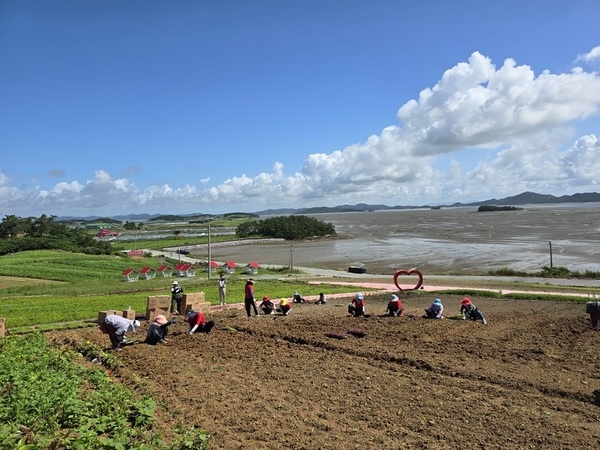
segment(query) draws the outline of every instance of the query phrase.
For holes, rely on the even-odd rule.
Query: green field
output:
[[[96,256],[57,251],[28,251],[0,257],[0,317],[5,317],[8,329],[16,331],[24,327],[32,327],[83,326],[71,322],[88,321],[97,318],[98,312],[109,309],[120,310],[131,308],[139,314],[145,314],[148,295],[168,295],[173,278],[158,276],[154,279],[124,282],[121,275],[126,268],[140,269],[146,266],[159,267],[165,259],[149,257],[141,259],[133,259],[123,255]],[[322,289],[330,293],[347,292],[348,288],[335,285],[311,285],[297,277],[286,280],[280,270],[262,270],[255,277],[258,281],[254,290],[258,299],[265,295],[275,299],[285,297],[290,298],[294,290],[298,290],[304,295],[317,295]],[[198,271],[195,277],[177,278],[186,293],[204,292],[208,302],[218,305],[217,273],[212,272],[210,280],[207,272]],[[228,275],[228,303],[243,302],[243,289],[247,275],[242,272]]]

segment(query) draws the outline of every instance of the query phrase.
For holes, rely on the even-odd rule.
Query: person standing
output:
[[[254,295],[254,284],[255,282],[253,278],[249,278],[246,283],[245,288],[245,296],[244,303],[246,312],[248,317],[251,317],[251,309],[253,309],[256,317],[259,315]]]
[[[171,309],[171,314],[178,315],[181,306],[181,302],[183,294],[183,288],[179,285],[177,281],[175,280],[172,285],[171,290],[171,296],[172,300]]]
[[[218,286],[220,305],[222,306],[226,305],[226,289],[227,281],[223,273],[221,273],[218,282]]]
[[[112,346],[111,350],[119,351],[121,350],[125,340],[125,334],[128,332],[137,332],[140,326],[140,322],[136,320],[132,320],[119,316],[115,314],[111,314],[106,317],[101,328],[102,331],[109,335]]]

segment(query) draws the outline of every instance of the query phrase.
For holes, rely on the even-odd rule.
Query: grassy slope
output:
[[[167,295],[173,278],[157,277],[151,280],[142,280],[132,283],[122,281],[121,274],[126,268],[140,269],[145,266],[158,267],[162,262],[156,258],[133,259],[123,256],[95,256],[56,251],[31,251],[0,257],[0,276],[12,277],[0,284],[0,317],[4,317],[9,328],[94,319],[100,311],[110,309],[121,310],[130,307],[138,313],[145,314],[147,297],[151,295]],[[257,298],[267,295],[272,298],[291,297],[294,290],[299,290],[305,295],[315,295],[322,290],[332,293],[349,291],[346,287],[330,285],[313,286],[298,280],[283,281],[274,278],[264,282],[258,282],[255,289]],[[206,300],[212,303],[219,303],[215,273],[210,280],[207,273],[198,272],[196,277],[178,279],[186,292],[205,292]],[[247,274],[237,273],[228,276],[228,303],[243,301],[243,288]],[[275,271],[261,271],[259,276],[276,275]],[[23,277],[26,282],[14,277]]]

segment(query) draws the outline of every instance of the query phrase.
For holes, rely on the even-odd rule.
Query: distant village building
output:
[[[153,268],[149,266],[146,266],[140,270],[140,273],[139,278],[148,280],[156,277],[157,271]]]
[[[119,236],[120,234],[119,232],[107,229],[102,229],[97,233],[97,237],[105,239]]]
[[[122,277],[123,281],[132,282],[138,281],[139,277],[139,273],[137,270],[132,268],[129,268],[122,272]]]
[[[233,261],[228,261],[224,263],[222,267],[222,271],[225,273],[231,274],[234,273],[237,266]]]
[[[196,269],[192,264],[186,263],[180,263],[176,265],[175,264],[174,270],[176,274],[180,277],[194,277],[196,274]]]
[[[173,268],[170,266],[166,264],[162,265],[157,269],[157,273],[162,274],[163,277],[171,277],[173,274]]]
[[[245,270],[247,274],[251,274],[252,275],[257,274],[260,267],[258,263],[254,262],[250,262],[245,266]]]

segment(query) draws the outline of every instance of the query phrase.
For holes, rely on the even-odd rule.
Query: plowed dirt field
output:
[[[168,345],[133,344],[118,354],[123,365],[114,378],[152,394],[159,403],[156,427],[169,438],[179,424],[202,427],[211,435],[209,448],[216,449],[567,449],[600,449],[600,394],[600,367],[599,350],[600,332],[591,330],[584,305],[567,302],[520,301],[472,298],[488,319],[488,325],[456,319],[461,297],[442,296],[448,316],[445,320],[425,320],[420,316],[436,294],[403,294],[406,317],[392,318],[383,316],[389,293],[367,296],[368,318],[346,317],[347,299],[331,299],[327,305],[295,304],[290,317],[276,315],[247,318],[243,309],[235,308],[211,312],[209,318],[217,322],[212,334],[187,336],[187,324],[180,320],[172,326]],[[59,343],[88,340],[108,348],[108,338],[95,328],[48,333],[49,338]],[[353,327],[368,332],[362,339],[346,333]],[[336,332],[342,340],[325,336]],[[149,324],[142,322],[142,336]]]

